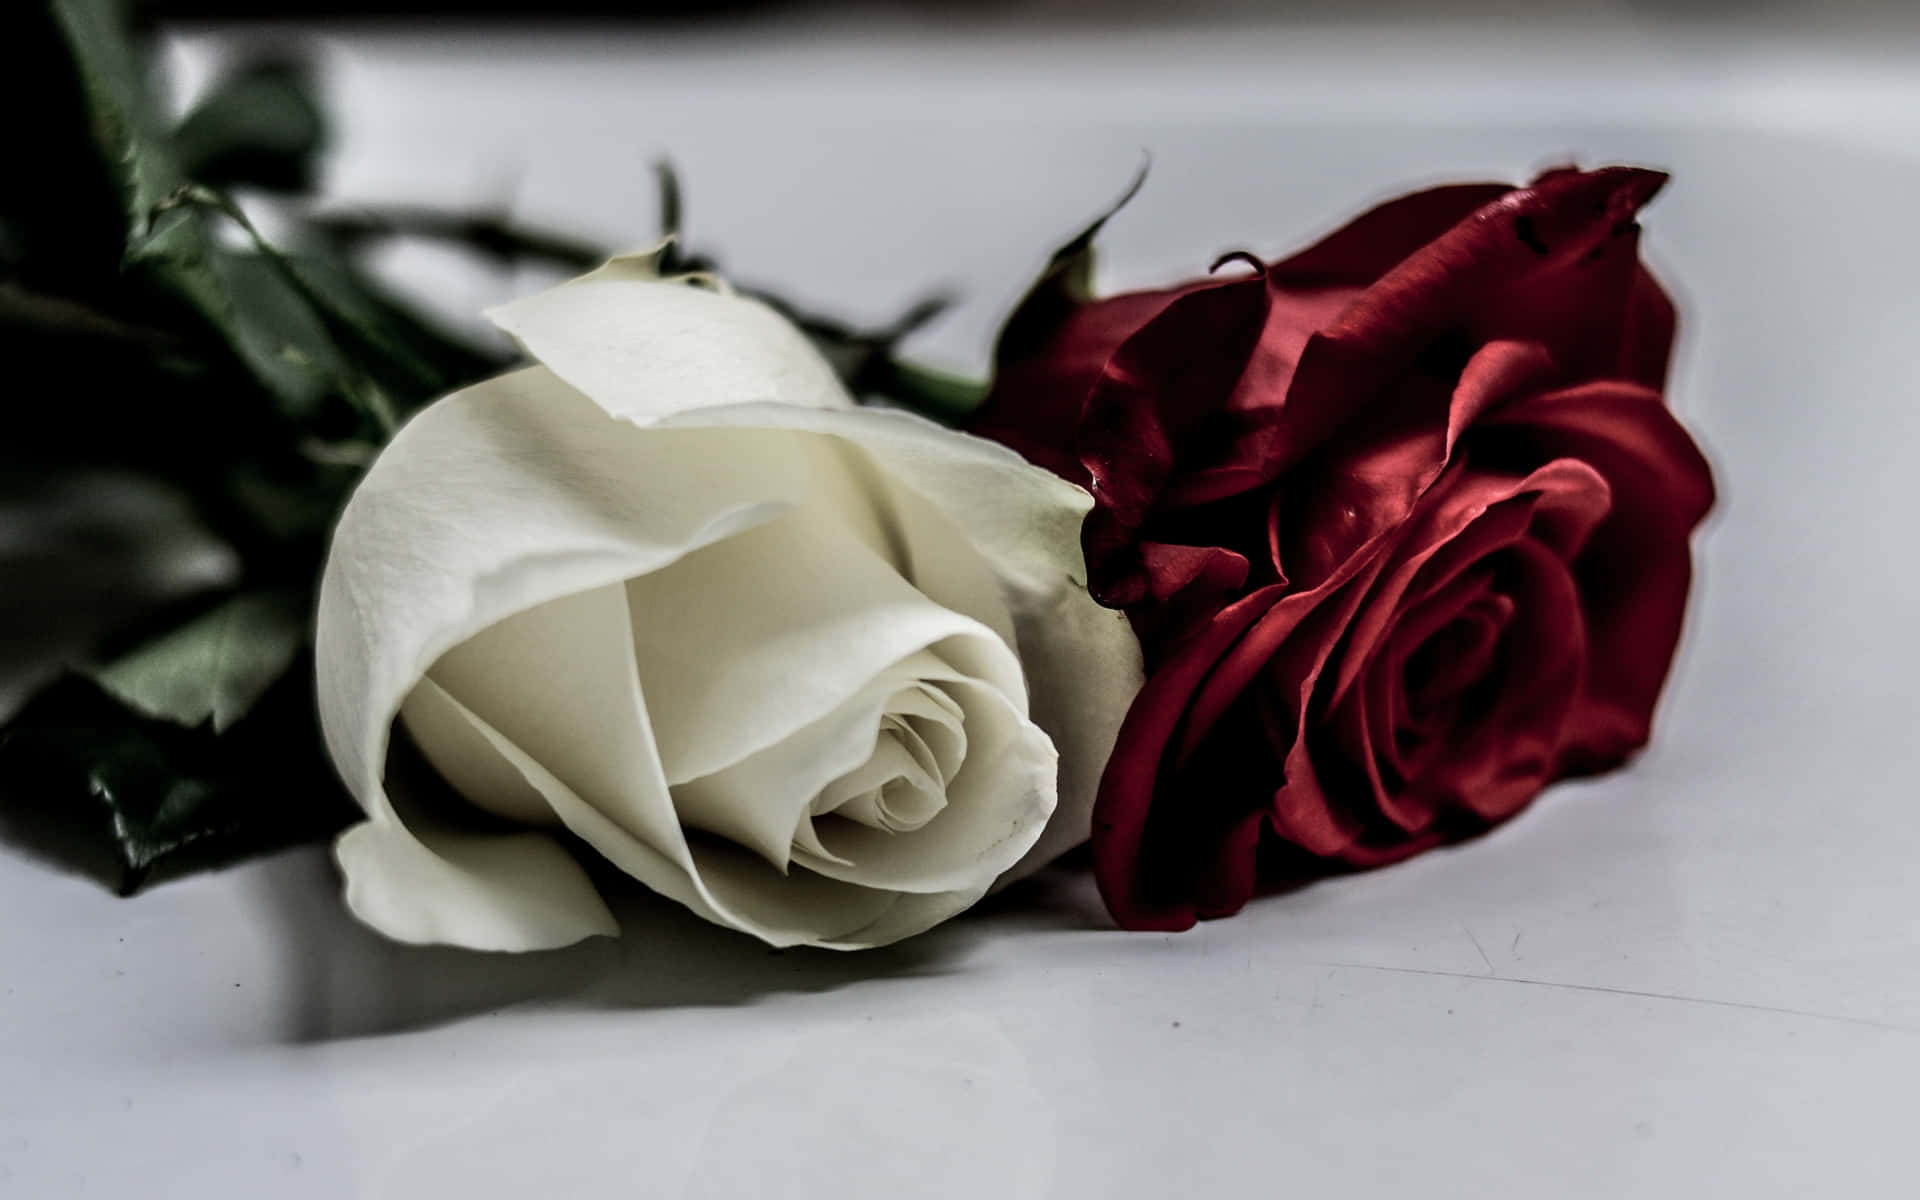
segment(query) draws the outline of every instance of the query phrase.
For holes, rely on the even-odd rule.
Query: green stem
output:
[[[404,237],[463,244],[502,261],[529,259],[550,262],[567,268],[586,270],[604,261],[609,256],[603,248],[571,237],[512,225],[502,218],[486,214],[448,213],[428,208],[400,205],[359,208],[351,211],[317,214],[308,218],[314,227],[334,236],[357,240]]]

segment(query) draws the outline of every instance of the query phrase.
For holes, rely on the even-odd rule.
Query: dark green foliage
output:
[[[231,549],[238,573],[211,599],[152,613],[93,648],[87,672],[70,672],[36,694],[0,728],[0,832],[129,893],[148,881],[335,831],[354,811],[326,761],[312,695],[311,610],[331,524],[362,469],[407,415],[436,397],[512,365],[506,345],[473,343],[396,297],[366,266],[370,251],[393,238],[434,239],[503,266],[529,262],[583,271],[606,257],[601,247],[487,215],[412,208],[320,211],[310,193],[329,134],[313,67],[284,50],[234,63],[179,122],[168,121],[154,95],[146,34],[119,0],[25,0],[0,6],[0,104],[34,119],[15,122],[8,159],[30,167],[0,188],[0,413],[0,471],[55,495],[103,472],[122,472],[180,499],[208,538]],[[886,397],[940,415],[965,411],[972,385],[898,364],[895,343],[941,310],[943,300],[920,306],[888,330],[860,331],[762,296],[801,325],[859,395]],[[35,602],[34,564],[0,561],[16,609]],[[673,172],[660,168],[663,228],[677,235],[683,206]],[[234,194],[275,212],[279,245],[260,237]],[[664,263],[670,271],[712,270],[714,262],[675,243]]]

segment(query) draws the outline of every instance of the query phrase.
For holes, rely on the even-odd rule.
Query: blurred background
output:
[[[1578,24],[1642,20],[1754,20],[1804,26],[1912,24],[1912,6],[1899,0],[1600,0],[1594,3],[1542,3],[1525,0],[1359,0],[1338,4],[1251,0],[1193,0],[1174,6],[1134,0],[928,0],[921,2],[818,4],[795,0],[721,0],[717,4],[683,0],[414,0],[402,4],[373,0],[292,0],[271,6],[275,13],[291,16],[465,16],[550,17],[560,14],[618,18],[698,18],[730,13],[786,14],[827,13],[854,19],[1038,20],[1079,25],[1136,22],[1161,25],[1206,20],[1321,23],[1360,22],[1426,22],[1465,19]],[[258,18],[267,6],[242,0],[149,0],[150,10],[168,16]]]

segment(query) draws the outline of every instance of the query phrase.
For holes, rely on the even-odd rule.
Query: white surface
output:
[[[334,182],[347,195],[467,201],[511,190],[517,212],[638,242],[650,231],[649,158],[670,149],[689,184],[693,232],[744,276],[879,318],[937,279],[963,284],[973,301],[926,342],[948,362],[979,363],[992,322],[1050,245],[1114,193],[1150,146],[1153,181],[1106,238],[1111,281],[1140,282],[1198,269],[1227,246],[1277,253],[1326,228],[1364,200],[1433,177],[1513,176],[1566,156],[1659,163],[1677,178],[1648,214],[1650,251],[1687,311],[1674,397],[1715,459],[1724,502],[1709,529],[1690,635],[1651,751],[1623,775],[1554,790],[1522,818],[1480,842],[1256,903],[1238,918],[1172,937],[1110,932],[1085,874],[1054,872],[926,938],[871,955],[777,954],[651,902],[632,907],[627,938],[519,960],[397,947],[350,924],[321,855],[301,852],[125,902],[7,854],[0,862],[0,1193],[9,1197],[1168,1196],[1874,1197],[1911,1195],[1920,1176],[1920,827],[1913,810],[1916,635],[1914,330],[1920,321],[1920,76],[1914,43],[1609,38],[1584,44],[1320,32],[1062,37],[1043,44],[932,34],[852,45],[822,36],[451,43],[357,40],[339,47],[346,139]],[[468,310],[526,284],[444,271],[440,298]]]

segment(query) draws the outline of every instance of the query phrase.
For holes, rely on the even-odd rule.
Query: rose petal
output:
[[[957,679],[959,674],[932,652],[919,651],[881,669],[869,682],[827,714],[722,769],[673,785],[673,805],[683,823],[727,838],[755,851],[776,869],[785,872],[793,849],[795,829],[819,795],[840,779],[861,767],[872,756],[882,719],[896,693],[927,679]]]
[[[591,936],[618,934],[618,925],[583,870],[556,842],[543,834],[473,835],[368,821],[349,829],[336,842],[334,854],[346,877],[345,902],[357,918],[395,940],[417,944],[450,944],[489,950],[533,950],[564,946]]]
[[[547,946],[558,935],[548,902],[536,890],[521,901],[483,839],[440,840],[422,854],[399,848],[409,835],[381,784],[389,730],[403,698],[442,654],[488,626],[543,602],[647,573],[701,545],[778,516],[805,496],[805,481],[771,444],[687,434],[677,438],[631,439],[595,406],[537,368],[490,380],[439,402],[408,423],[370,470],[338,522],[315,625],[320,715],[332,757],[380,833],[349,834],[338,850],[356,912],[371,925],[402,938],[452,937],[467,945],[523,949],[535,931]],[[601,908],[571,931],[575,938],[606,930]],[[478,906],[471,895],[478,885],[504,888],[492,901]],[[408,877],[375,880],[364,872],[409,871]],[[555,848],[549,866],[565,858]]]
[[[429,678],[414,687],[404,702],[399,717],[413,745],[432,768],[465,801],[514,824],[535,828],[562,825],[543,795],[491,747],[491,743],[457,703]],[[395,764],[390,757],[388,770],[391,775]]]
[[[767,401],[821,408],[851,408],[852,401],[827,363],[793,324],[757,301],[680,281],[633,278],[589,277],[514,300],[485,314],[526,349],[527,353],[614,416],[640,424],[708,407]]]
[[[1431,593],[1489,552],[1512,542],[1536,524],[1557,539],[1559,549],[1570,556],[1607,514],[1614,495],[1603,477],[1578,459],[1556,459],[1522,478],[1455,467],[1432,488],[1396,541],[1392,565],[1384,572],[1347,635],[1347,645],[1328,700],[1337,704],[1359,675],[1384,634],[1401,618],[1408,590],[1417,583]]]
[[[1323,444],[1334,431],[1363,412],[1368,414],[1389,386],[1401,387],[1416,360],[1453,338],[1470,348],[1498,339],[1541,342],[1563,369],[1578,373],[1594,362],[1618,370],[1625,334],[1612,314],[1621,311],[1636,277],[1617,266],[1634,252],[1632,216],[1666,180],[1663,174],[1631,167],[1546,176],[1533,187],[1513,191],[1487,205],[1391,268],[1306,346],[1289,386],[1281,419],[1245,445],[1262,478],[1274,478]]]
[[[1597,383],[1551,393],[1503,410],[1489,422],[1490,431],[1509,437],[1538,455],[1578,457],[1608,481],[1614,499],[1610,515],[1590,536],[1574,563],[1583,603],[1592,660],[1581,701],[1569,718],[1568,769],[1589,770],[1612,765],[1648,739],[1653,711],[1678,641],[1691,574],[1687,537],[1712,505],[1714,494],[1710,471],[1702,455],[1654,391],[1629,384]]]
[[[986,400],[964,423],[969,431],[1011,447],[1032,462],[1083,487],[1091,482],[1079,454],[1078,431],[1087,399],[1115,350],[1184,290],[1132,293],[1044,315],[1019,310],[1010,316],[996,350],[993,386]],[[1036,317],[1045,322],[1045,328],[1031,328]]]
[[[1439,804],[1427,795],[1397,796],[1379,772],[1380,745],[1392,743],[1392,731],[1366,728],[1343,739],[1375,809],[1398,829],[1381,837],[1369,832],[1365,806],[1352,805],[1349,787],[1329,796],[1314,766],[1306,721],[1316,688],[1328,710],[1366,715],[1376,711],[1363,700],[1350,701],[1351,690],[1375,662],[1384,639],[1388,661],[1381,670],[1399,672],[1405,654],[1448,620],[1483,587],[1462,575],[1498,551],[1517,545],[1535,529],[1549,529],[1574,544],[1606,514],[1611,494],[1603,478],[1576,460],[1558,460],[1521,479],[1453,467],[1422,501],[1418,512],[1397,538],[1390,563],[1364,583],[1368,594],[1344,624],[1340,664],[1327,685],[1315,666],[1309,675],[1290,665],[1275,668],[1276,677],[1288,681],[1294,718],[1286,789],[1276,799],[1279,831],[1316,853],[1358,865],[1373,863],[1407,835],[1421,833]],[[1532,719],[1557,732],[1566,700],[1549,691],[1529,699]],[[1541,661],[1538,672],[1556,682],[1563,678],[1556,666]]]
[[[748,850],[713,839],[688,846],[691,870],[670,859],[591,805],[501,733],[442,693],[441,698],[468,720],[507,766],[521,773],[529,786],[539,791],[567,828],[623,872],[713,922],[749,932],[772,945],[838,944],[852,937],[859,946],[858,935],[890,911],[899,899],[891,894],[832,881],[803,870],[782,876]],[[920,931],[896,920],[887,928],[907,930],[901,936]],[[657,767],[652,773],[655,784],[665,789]]]
[[[1266,323],[1270,298],[1264,277],[1251,276],[1194,289],[1179,297],[1118,348],[1090,394],[1078,435],[1079,452],[1098,504],[1087,524],[1084,539],[1095,593],[1104,603],[1119,606],[1134,602],[1147,588],[1131,543],[1197,431],[1220,419]]]
[[[927,560],[916,534],[906,566],[996,635],[966,639],[967,670],[994,678],[1017,704],[1023,689],[1002,647],[1010,632],[1031,664],[1028,682],[1070,759],[1059,772],[1076,790],[1070,818],[1034,848],[1062,847],[1084,830],[1094,779],[1139,676],[1138,648],[1123,621],[1086,597],[1077,534],[1088,497],[1000,448],[901,414],[840,409],[846,398],[797,333],[781,344],[763,309],[734,297],[618,277],[617,271],[574,287],[620,291],[597,326],[576,321],[581,295],[503,315],[502,322],[597,392],[592,402],[541,369],[519,372],[450,398],[414,419],[376,465],[342,519],[320,609],[322,715],[334,757],[378,828],[379,854],[373,833],[350,834],[339,851],[350,872],[379,871],[410,857],[446,880],[348,880],[368,922],[384,929],[453,930],[463,943],[520,949],[534,926],[553,945],[540,888],[517,901],[508,887],[488,905],[453,895],[462,878],[500,884],[480,863],[491,843],[435,839],[474,863],[412,853],[407,825],[379,783],[389,726],[402,698],[441,654],[486,626],[543,602],[656,571],[679,557],[815,502],[824,494],[818,453],[798,453],[782,429],[824,435],[866,452],[880,471],[863,494],[899,487],[951,522],[991,567],[992,585],[960,560]],[[654,886],[712,917],[753,926],[779,899],[729,855],[717,856],[718,883],[663,877],[662,857],[553,778],[541,794],[567,826]],[[755,927],[761,935],[857,945],[914,932],[977,899],[981,886],[884,905],[852,933],[791,921]],[[873,550],[917,518],[906,501],[879,505],[880,525],[847,527]],[[622,438],[607,414],[658,430],[646,438]],[[850,912],[832,897],[816,915],[837,926]],[[604,908],[575,923],[581,932],[605,932]],[[545,861],[567,873],[566,857],[555,848]],[[700,314],[676,327],[667,310]]]
[[[648,694],[672,699],[654,707],[654,732],[670,783],[677,785],[715,772],[780,743],[859,694],[892,665],[947,638],[966,641],[964,671],[982,674],[1024,702],[1023,678],[1012,649],[981,624],[933,602],[832,518],[810,507],[691,554],[666,569],[632,579],[626,584],[639,677]]]
[[[1462,436],[1485,415],[1499,406],[1538,393],[1558,370],[1549,351],[1540,343],[1503,339],[1486,343],[1468,360],[1453,391],[1447,417],[1445,451],[1451,457]]]
[[[452,648],[433,665],[426,677],[447,696],[547,770],[590,805],[669,858],[684,862],[684,843],[674,805],[659,783],[659,759],[643,734],[649,718],[627,632],[632,620],[623,587],[613,584],[549,601],[508,617]],[[458,786],[460,768],[454,746],[442,747],[427,731],[408,726],[424,756]]]
[[[1328,724],[1341,749],[1366,778],[1376,810],[1406,834],[1419,834],[1431,824],[1435,811],[1416,794],[1410,798],[1402,793],[1403,785],[1418,771],[1417,755],[1411,765],[1401,751],[1401,723],[1397,709],[1406,708],[1406,660],[1449,624],[1459,621],[1474,603],[1487,595],[1487,581],[1481,572],[1453,578],[1439,593],[1426,597],[1413,611],[1400,613],[1379,653],[1366,656],[1367,669],[1358,674],[1353,688],[1329,706]],[[1415,716],[1408,710],[1406,720],[1411,723]],[[1386,770],[1395,771],[1395,778],[1387,778]],[[1373,702],[1379,696],[1386,709]]]
[[[1027,681],[1030,719],[1049,734],[1059,755],[1057,806],[1038,842],[1001,878],[1001,884],[1021,878],[1089,839],[1103,771],[1116,749],[1119,732],[1143,681],[1141,647],[1123,613],[1100,606],[1080,587],[1060,590],[1048,604],[1024,603],[1014,614]]]
[[[1503,552],[1503,569],[1515,594],[1512,619],[1502,643],[1511,668],[1487,688],[1493,707],[1464,728],[1455,728],[1445,755],[1436,756],[1432,768],[1421,773],[1412,786],[1435,795],[1428,803],[1474,819],[1481,826],[1505,819],[1534,798],[1550,777],[1566,714],[1579,695],[1587,648],[1578,595],[1564,563],[1540,542],[1522,539]]]
[[[929,774],[948,782],[958,773],[966,753],[966,735],[963,722],[964,712],[941,687],[923,683],[917,687],[898,694],[889,702],[888,712],[902,723],[901,735],[909,750]]]
[[[993,571],[1014,626],[1033,720],[1051,736],[1060,754],[1059,803],[1043,837],[1005,877],[1018,878],[1087,839],[1101,773],[1143,675],[1140,643],[1123,615],[1098,605],[1087,592],[1079,526],[1092,500],[1084,491],[1028,464],[1010,450],[981,438],[959,436],[912,414],[876,409],[828,412],[754,404],[691,414],[684,420],[704,423],[739,422],[827,432],[867,451],[893,486],[926,502],[918,517],[907,503],[895,509],[904,522],[924,521],[930,513],[951,521]],[[916,581],[944,605],[966,604],[963,594],[926,569],[916,569]]]
[[[1167,894],[1142,876],[1146,831],[1173,736],[1180,726],[1190,695],[1225,652],[1273,607],[1285,588],[1276,586],[1262,589],[1225,608],[1192,634],[1147,680],[1127,714],[1101,781],[1092,821],[1092,844],[1096,879],[1107,908],[1124,929],[1180,930],[1191,927],[1198,918],[1190,898]]]
[[[953,519],[1009,586],[1050,597],[1064,580],[1084,581],[1077,549],[1079,524],[1091,502],[1081,490],[986,439],[962,435],[906,412],[855,408],[825,362],[792,325],[756,301],[679,282],[590,277],[495,308],[489,315],[546,366],[615,417],[640,425],[753,427],[827,433],[866,450],[882,471]]]
[[[989,880],[1010,868],[1032,845],[1031,838],[1052,812],[1058,763],[1054,747],[996,689],[956,677],[945,688],[965,709],[970,751],[955,780],[947,786],[947,804],[925,826],[909,834],[894,834],[849,822],[815,824],[821,843],[848,867],[829,862],[810,865],[821,874],[870,887],[919,893],[964,889],[986,869]]]
[[[1472,183],[1438,187],[1392,199],[1358,216],[1307,249],[1279,261],[1270,268],[1276,282],[1289,287],[1363,286],[1371,283],[1460,222],[1514,190],[1509,184]]]

